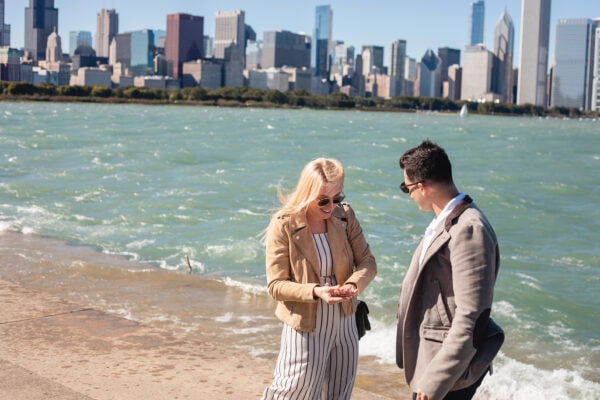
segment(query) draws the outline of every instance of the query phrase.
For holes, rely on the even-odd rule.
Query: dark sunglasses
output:
[[[319,207],[323,207],[327,205],[331,202],[332,200],[334,204],[338,204],[342,202],[345,198],[345,196],[346,195],[340,194],[331,199],[328,197],[320,199],[319,199],[317,203]]]
[[[403,193],[409,194],[410,190],[409,189],[410,186],[413,186],[424,182],[417,182],[409,184],[408,185],[403,182],[402,182],[399,187]]]

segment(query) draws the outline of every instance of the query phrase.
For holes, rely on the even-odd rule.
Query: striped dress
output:
[[[283,325],[280,350],[275,369],[273,383],[264,391],[262,399],[301,400],[350,400],[356,373],[358,357],[358,335],[354,315],[344,316],[340,304],[329,304],[319,299],[316,321],[316,330],[310,333],[297,331],[286,324]],[[320,263],[320,284],[333,286],[337,284],[333,269],[332,257],[327,233],[316,233],[313,237]]]

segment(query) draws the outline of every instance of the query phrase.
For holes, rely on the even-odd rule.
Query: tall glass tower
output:
[[[591,106],[592,75],[593,61],[592,57],[593,39],[592,20],[583,18],[577,19],[560,19],[556,27],[555,56],[555,63],[552,80],[551,106],[561,106],[589,110]]]
[[[405,63],[407,44],[406,40],[396,40],[391,44],[390,59],[390,69],[389,73],[390,79],[390,91],[389,96],[392,97],[399,96],[403,94],[404,85]]]
[[[25,8],[25,50],[29,51],[33,59],[38,60],[44,60],[46,55],[47,40],[51,33],[58,30],[58,9],[54,7],[54,0],[29,0],[29,6]]]
[[[0,46],[10,46],[10,25],[4,23],[5,21],[4,12],[5,14],[5,0],[0,0]]]
[[[498,68],[496,69],[492,91],[501,95],[504,103],[514,103],[513,94],[513,63],[514,41],[514,25],[511,17],[505,10],[496,23],[494,38],[494,53],[498,60]]]
[[[485,5],[484,0],[476,0],[471,3],[471,20],[470,41],[470,45],[483,44],[484,36],[484,27],[485,9]]]
[[[314,76],[328,77],[330,64],[329,59],[330,50],[332,39],[332,27],[333,11],[329,5],[322,5],[315,8],[315,25],[311,48],[311,62],[312,72]]]
[[[548,65],[549,40],[550,26],[551,0],[522,0],[521,33],[520,66],[519,70],[517,104],[530,104],[547,107],[546,84]]]

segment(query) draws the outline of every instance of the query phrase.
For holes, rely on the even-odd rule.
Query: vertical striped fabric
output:
[[[265,389],[262,399],[272,399],[289,400],[306,399],[349,400],[353,389],[358,359],[358,335],[354,315],[347,317],[343,315],[340,304],[328,304],[320,299],[317,311],[316,331],[312,333],[298,332],[286,324],[283,325],[280,351],[274,373],[274,380],[270,387]],[[337,284],[333,271],[331,254],[327,233],[313,235],[320,262],[321,285],[329,284],[333,285]]]

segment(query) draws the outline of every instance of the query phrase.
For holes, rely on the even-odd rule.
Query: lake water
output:
[[[421,212],[398,188],[403,176],[397,161],[402,152],[428,138],[447,148],[459,190],[471,195],[493,224],[500,242],[501,264],[492,316],[505,328],[508,337],[495,365],[495,374],[485,380],[479,398],[504,399],[518,398],[539,399],[600,398],[600,314],[598,301],[600,290],[600,208],[600,121],[452,115],[168,106],[1,102],[0,107],[0,232],[14,231],[43,240],[58,239],[71,244],[91,246],[101,254],[121,255],[154,267],[177,278],[187,273],[186,255],[190,260],[194,276],[221,282],[236,294],[225,299],[252,297],[255,318],[264,313],[265,325],[244,331],[240,316],[235,338],[248,337],[240,347],[255,354],[272,356],[277,350],[279,323],[257,303],[273,305],[265,290],[264,249],[259,238],[276,203],[278,186],[291,191],[303,166],[312,159],[321,156],[338,158],[346,168],[345,196],[356,211],[378,263],[379,275],[362,296],[370,306],[373,329],[361,341],[360,354],[373,365],[393,366],[395,339],[395,309],[400,285],[413,252],[433,214]],[[110,308],[132,318],[145,312],[127,299],[110,298],[106,291],[87,301],[110,302]],[[26,262],[0,272],[0,277],[32,281],[46,274],[27,270]],[[230,312],[214,316],[214,324],[231,322],[238,317]],[[78,270],[78,282],[91,282],[92,272]],[[194,317],[177,316],[179,325],[191,327]],[[84,296],[74,283],[65,296]],[[137,278],[118,275],[135,288]],[[174,300],[166,296],[161,299],[166,308]],[[184,312],[179,304],[171,313]]]

